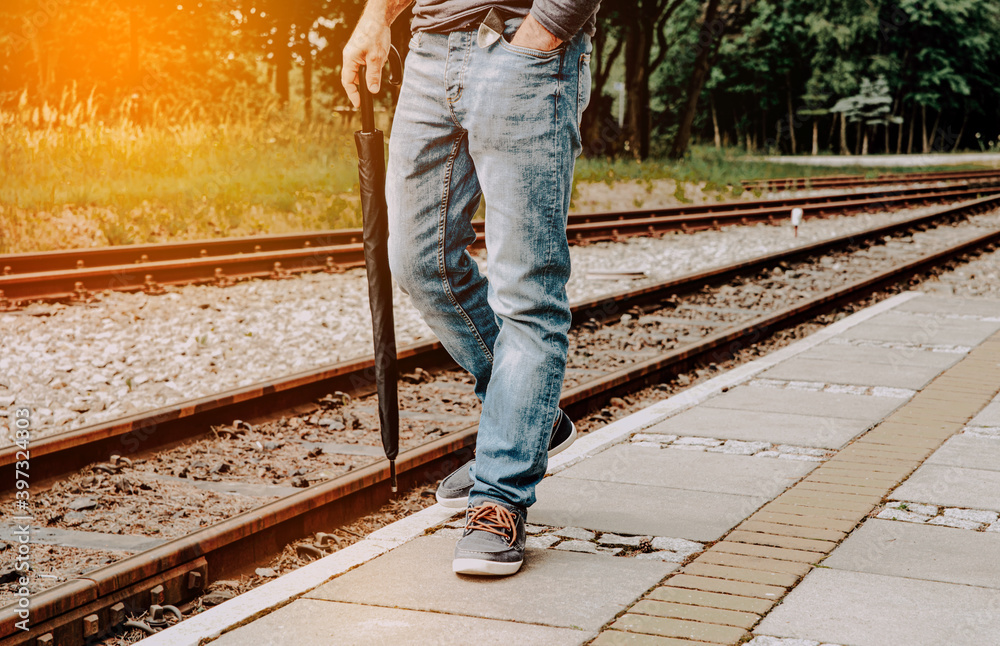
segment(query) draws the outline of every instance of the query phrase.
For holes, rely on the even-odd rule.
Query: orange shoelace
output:
[[[505,537],[508,530],[510,534],[508,544],[513,545],[517,538],[516,520],[513,513],[500,505],[489,503],[484,503],[473,509],[467,520],[466,531],[479,530]]]

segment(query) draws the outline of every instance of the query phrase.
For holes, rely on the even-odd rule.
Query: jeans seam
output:
[[[487,360],[492,365],[494,361],[494,357],[472,319],[456,298],[453,292],[449,281],[445,257],[445,252],[447,236],[447,218],[450,202],[450,187],[454,163],[458,153],[464,133],[456,138],[446,163],[444,184],[442,195],[438,231],[438,251],[437,255],[438,273],[443,289],[449,300],[466,323]]]
[[[552,142],[553,160],[559,160],[559,103],[562,92],[562,75],[564,71],[566,56],[560,52],[559,71],[556,77],[556,87],[554,103],[554,112],[551,143]],[[552,294],[551,285],[551,273],[553,249],[556,242],[555,235],[549,235],[546,256],[545,268],[543,272],[543,283],[548,294]],[[551,379],[546,394],[546,405],[551,405],[554,397],[558,398],[557,387],[560,391],[562,387],[562,380]],[[535,448],[536,455],[544,455],[547,461],[548,442],[552,432],[551,425],[549,434],[539,434],[538,444]],[[560,196],[558,215],[564,213],[565,189]],[[556,213],[551,212],[552,207],[550,205],[549,226],[555,228],[554,217]],[[558,407],[558,400],[555,405]]]

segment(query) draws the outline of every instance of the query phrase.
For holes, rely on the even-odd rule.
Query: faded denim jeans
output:
[[[507,19],[503,38],[480,47],[475,30],[447,33],[417,32],[412,38],[390,138],[387,183],[390,264],[393,274],[452,357],[475,377],[475,391],[482,403],[470,505],[488,499],[524,510],[535,502],[535,488],[547,468],[547,449],[557,412],[565,370],[571,316],[565,287],[571,271],[566,228],[575,161],[581,150],[580,117],[590,98],[590,37],[583,32],[550,53],[509,45],[521,18]],[[466,249],[476,236],[470,222],[484,195],[486,202],[487,281]]]

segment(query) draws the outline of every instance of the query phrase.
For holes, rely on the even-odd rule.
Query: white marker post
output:
[[[792,209],[791,214],[791,220],[793,225],[794,231],[794,236],[797,237],[798,228],[802,220],[803,216],[803,210],[797,207]]]

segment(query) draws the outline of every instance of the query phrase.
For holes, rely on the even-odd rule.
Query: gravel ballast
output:
[[[340,274],[305,274],[289,280],[246,281],[230,287],[190,286],[173,289],[163,295],[105,293],[87,305],[34,304],[19,312],[0,314],[0,406],[9,411],[14,405],[32,407],[37,438],[284,376],[364,355],[371,350],[371,332],[363,270],[355,270]],[[572,302],[651,283],[699,270],[927,213],[943,207],[939,206],[805,221],[795,238],[790,224],[737,226],[721,229],[572,247],[573,273],[568,290]],[[405,295],[396,288],[396,335],[401,345],[434,338]],[[641,280],[594,280],[588,273],[638,269],[647,273]],[[3,443],[10,443],[9,419],[0,416]]]

